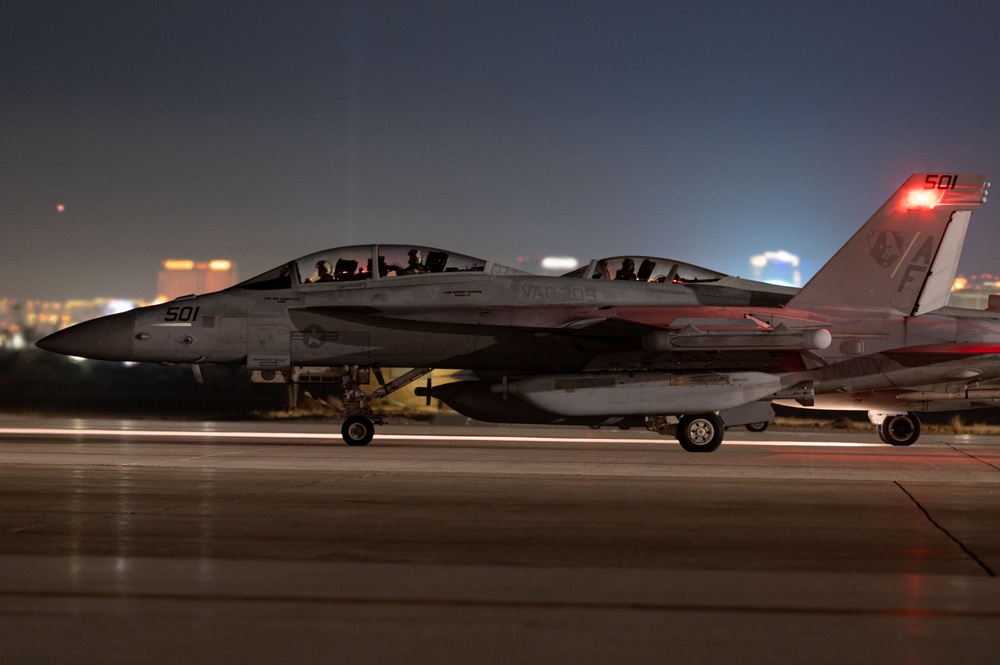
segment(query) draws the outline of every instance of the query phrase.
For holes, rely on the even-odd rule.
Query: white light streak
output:
[[[204,430],[200,431],[124,429],[0,428],[0,435],[73,437],[82,436],[127,438],[174,438],[183,439],[198,438],[282,440],[307,440],[340,441],[340,434],[334,431],[327,433],[303,432],[244,432]],[[669,445],[676,442],[670,438],[640,438],[541,436],[403,434],[375,434],[374,441],[383,441],[491,442],[500,443],[601,443],[642,444],[661,443]],[[885,443],[782,441],[762,440],[726,440],[722,446],[858,447],[885,447]]]

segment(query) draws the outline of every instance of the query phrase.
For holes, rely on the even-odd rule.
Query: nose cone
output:
[[[134,325],[134,312],[126,312],[84,322],[52,334],[36,342],[36,346],[45,350],[57,353],[94,359],[127,361],[133,359]]]

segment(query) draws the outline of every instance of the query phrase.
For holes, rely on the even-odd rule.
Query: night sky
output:
[[[58,299],[101,296],[151,299],[161,258],[234,259],[243,279],[324,247],[376,242],[426,244],[509,263],[550,254],[585,258],[633,252],[678,258],[748,277],[750,254],[785,248],[820,266],[913,171],[984,173],[995,183],[995,200],[974,216],[959,271],[1000,273],[1000,2],[549,2],[506,0],[495,2],[164,2],[3,0],[0,4],[0,297]]]

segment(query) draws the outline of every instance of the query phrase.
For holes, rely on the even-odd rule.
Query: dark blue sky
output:
[[[234,258],[244,278],[323,247],[372,242],[422,243],[511,263],[519,256],[570,255],[580,259],[634,251],[676,257],[735,274],[748,275],[750,254],[783,247],[818,265],[825,261],[913,171],[985,173],[1000,187],[1000,4],[976,2],[820,3],[798,2],[365,2],[45,2],[6,0],[0,5],[0,213],[3,231],[0,295],[56,299],[99,295],[150,298],[161,257]],[[999,200],[974,215],[960,270],[1000,272]]]

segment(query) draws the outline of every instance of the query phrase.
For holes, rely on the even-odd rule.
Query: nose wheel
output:
[[[375,430],[375,424],[368,416],[356,415],[346,419],[342,427],[342,435],[346,444],[350,446],[364,446],[371,442],[374,436]]]

